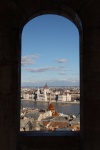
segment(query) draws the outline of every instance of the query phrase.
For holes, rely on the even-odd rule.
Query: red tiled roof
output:
[[[49,128],[53,127],[51,128],[64,128],[68,126],[68,122],[52,122],[54,121],[50,122],[49,127]]]
[[[48,109],[49,110],[55,110],[55,109],[52,103],[50,103]]]
[[[50,103],[48,109],[46,110],[50,110],[52,112],[52,116],[59,116],[58,112],[57,112],[52,103]]]
[[[43,121],[43,125],[46,126],[48,126],[46,125],[50,122],[48,121]]]

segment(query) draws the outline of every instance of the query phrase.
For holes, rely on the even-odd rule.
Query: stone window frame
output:
[[[50,144],[50,140],[48,143],[48,137],[51,137],[51,140],[52,142],[54,138],[56,142],[55,143],[60,140],[61,143],[63,143],[63,138],[64,136],[67,141],[68,141],[68,146],[69,144],[71,149],[72,148],[76,146],[78,148],[80,148],[80,145],[82,145],[81,138],[82,134],[81,131],[83,127],[82,126],[82,114],[81,116],[82,108],[82,82],[80,82],[80,100],[81,98],[80,107],[80,123],[81,121],[80,126],[81,124],[80,128],[80,132],[74,132],[74,133],[69,131],[67,132],[63,131],[65,132],[60,132],[57,134],[53,132],[51,133],[50,131],[50,133],[37,131],[33,133],[33,131],[24,132],[20,132],[20,139],[19,137],[22,146],[24,143],[26,146],[30,143],[30,145],[32,144],[31,141],[35,140],[35,138],[37,138],[41,140],[41,141],[43,145],[45,139],[45,141],[49,144]],[[31,19],[34,19],[34,17],[37,17],[43,14],[54,14],[62,16],[68,19],[75,24],[75,25],[78,29],[79,33],[79,57],[80,57],[79,59],[80,63],[79,61],[80,67],[79,65],[80,69],[80,81],[82,81],[82,69],[83,71],[82,66],[82,59],[81,59],[83,55],[82,53],[82,49],[83,37],[82,24],[80,19],[78,15],[70,9],[70,11],[68,8],[68,12],[63,12],[60,8],[60,12],[58,13],[55,11],[51,11],[50,9],[49,13],[47,9],[47,12],[44,12],[44,10],[42,10],[32,16]],[[29,21],[30,19],[26,21],[25,26]],[[35,141],[37,144],[38,145],[40,141]],[[72,142],[72,145],[70,145],[70,142]],[[44,139],[43,141],[42,138]],[[57,141],[56,139],[57,137]],[[29,141],[30,139],[30,142]]]

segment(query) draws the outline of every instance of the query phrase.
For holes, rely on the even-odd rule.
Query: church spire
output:
[[[57,112],[52,103],[51,97],[51,93],[49,93],[49,105],[47,110],[52,112],[52,116],[59,116],[58,112]]]

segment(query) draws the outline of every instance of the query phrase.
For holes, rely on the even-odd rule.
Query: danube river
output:
[[[80,104],[76,104],[74,103],[75,104],[68,103],[64,104],[60,103],[53,103],[54,106],[56,110],[60,113],[68,114],[72,114],[76,115],[80,113]],[[50,103],[46,102],[37,102],[33,101],[21,100],[21,106],[24,107],[29,107],[34,108],[32,107],[37,108],[40,110],[41,109],[47,109],[48,108],[48,104]]]

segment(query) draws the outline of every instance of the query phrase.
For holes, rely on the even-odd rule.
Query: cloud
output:
[[[66,66],[59,66],[59,68],[66,68]]]
[[[42,72],[53,71],[61,71],[61,68],[57,67],[53,67],[49,66],[50,67],[46,67],[36,68],[28,68],[24,69],[26,70],[33,73],[40,72],[38,73]]]
[[[59,75],[66,75],[66,73],[64,72],[60,72]]]
[[[63,58],[61,59],[56,59],[55,61],[59,63],[65,63],[67,60]]]
[[[23,56],[21,60],[21,65],[23,66],[28,65],[35,64],[35,61],[32,59],[35,59],[39,57],[39,54],[34,54],[36,55]]]

